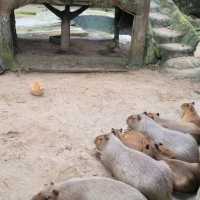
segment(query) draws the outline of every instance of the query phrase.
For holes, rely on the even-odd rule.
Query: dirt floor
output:
[[[53,181],[62,181],[72,177],[93,176],[110,176],[94,155],[94,148],[93,139],[99,134],[108,132],[113,127],[117,128],[126,127],[125,121],[128,115],[145,111],[160,111],[162,116],[177,118],[179,117],[179,105],[184,102],[189,101],[198,101],[200,92],[199,88],[200,83],[194,83],[187,80],[177,80],[164,74],[148,70],[142,70],[126,73],[90,74],[40,74],[38,73],[26,74],[18,76],[10,73],[0,77],[0,122],[1,124],[0,135],[0,200],[23,200],[28,199],[45,185]],[[42,97],[35,97],[30,94],[30,84],[37,80],[43,81],[45,88],[45,95]]]
[[[114,71],[126,71],[126,63],[128,59],[128,49],[122,46],[119,50],[113,51],[108,47],[113,44],[112,40],[96,40],[80,38],[73,38],[71,41],[70,51],[66,53],[60,52],[60,45],[53,44],[48,41],[48,38],[44,39],[39,39],[36,38],[32,39],[21,39],[18,41],[19,45],[19,54],[17,55],[18,67],[25,70],[37,71],[54,72],[63,72],[80,71],[78,72],[87,71],[102,71],[104,72],[109,70],[114,69]],[[107,67],[101,67],[105,65]]]

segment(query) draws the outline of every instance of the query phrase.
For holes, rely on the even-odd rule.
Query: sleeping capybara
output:
[[[199,144],[200,142],[200,128],[196,125],[190,122],[178,121],[171,119],[169,119],[161,118],[159,113],[149,113],[145,112],[144,114],[145,114],[152,119],[162,126],[169,129],[178,131],[184,133],[188,133],[192,135]]]
[[[136,189],[126,184],[109,178],[97,177],[89,178],[75,178],[62,183],[56,184],[49,187],[48,187],[37,194],[31,199],[33,200],[135,200],[147,200],[141,192],[140,192]]]
[[[171,200],[172,198],[171,193],[172,195],[173,180],[172,173],[170,169],[167,164],[162,161],[157,161],[148,156],[143,153],[127,147],[115,136],[113,134],[105,135],[105,137],[101,138],[101,142],[96,143],[96,147],[98,151],[99,151],[101,155],[100,159],[103,164],[112,174],[115,178],[134,187],[140,191],[150,200]]]
[[[127,122],[128,128],[131,129],[141,132],[145,135],[149,136],[153,139],[155,143],[161,143],[171,150],[173,152],[176,154],[176,158],[180,160],[191,162],[198,162],[199,160],[199,152],[197,143],[194,138],[190,135],[188,134],[184,134],[178,131],[168,129],[163,127],[150,118],[144,114],[140,114],[138,115],[133,115],[128,117]]]

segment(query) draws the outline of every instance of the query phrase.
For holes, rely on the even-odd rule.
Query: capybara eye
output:
[[[148,145],[146,145],[146,149],[150,150],[148,149],[150,149],[150,146]]]
[[[109,139],[109,137],[107,136],[105,136],[105,140],[108,141]]]

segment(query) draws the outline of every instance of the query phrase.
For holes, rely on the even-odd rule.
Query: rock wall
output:
[[[190,14],[200,17],[200,1],[198,0],[174,0],[175,2],[182,11],[187,14]]]
[[[197,30],[196,24],[191,23],[189,17],[184,14],[172,0],[152,0],[151,5],[149,23],[149,31],[147,37],[146,55],[145,62],[147,64],[155,63],[157,61],[165,62],[166,60],[177,57],[187,56],[191,56],[200,40],[200,34]]]

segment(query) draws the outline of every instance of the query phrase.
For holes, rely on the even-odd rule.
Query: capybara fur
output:
[[[127,120],[128,128],[131,129],[141,132],[145,135],[149,136],[153,139],[155,143],[161,143],[171,150],[171,151],[175,153],[177,159],[190,162],[198,162],[199,160],[199,152],[198,145],[194,138],[189,134],[184,134],[178,131],[168,129],[163,127],[150,118],[144,114],[138,114],[140,115],[135,115],[129,116]]]
[[[145,112],[144,114],[145,114],[152,119],[162,126],[169,129],[179,131],[183,133],[188,133],[192,135],[199,144],[200,142],[200,129],[197,125],[190,122],[178,121],[177,120],[161,118],[159,113],[155,113],[149,112],[150,113]]]
[[[159,154],[160,157],[165,157],[174,159],[176,157],[175,153],[166,147],[161,143],[156,144],[151,138],[139,132],[131,130],[127,130],[124,132],[122,132],[122,129],[112,129],[111,132],[112,133],[119,138],[122,142],[124,144],[128,147],[142,152],[154,158],[156,157],[155,155]]]
[[[136,189],[126,184],[109,178],[97,177],[91,178],[93,177],[89,178],[75,178],[62,183],[57,184],[53,185],[50,186],[40,192],[33,197],[32,200],[147,200],[145,196],[140,192]]]
[[[173,176],[173,188],[174,192],[187,193],[193,193],[197,191],[200,185],[200,163],[191,163],[179,160],[160,157],[158,154],[156,158],[158,160],[162,160],[167,163],[171,170],[172,170]]]
[[[182,121],[186,122],[190,122],[193,123],[199,127],[200,127],[200,117],[197,112],[195,108],[195,103],[193,102],[191,103],[185,103],[181,105],[182,114],[181,117]]]
[[[101,161],[106,168],[110,171],[113,176],[117,179],[134,187],[140,191],[146,196],[148,200],[168,200],[172,199],[171,194],[172,194],[173,180],[172,173],[170,169],[167,164],[162,161],[155,160],[141,152],[129,148],[124,145],[117,137],[112,134],[105,137],[102,141],[95,145],[97,149],[101,154]]]

